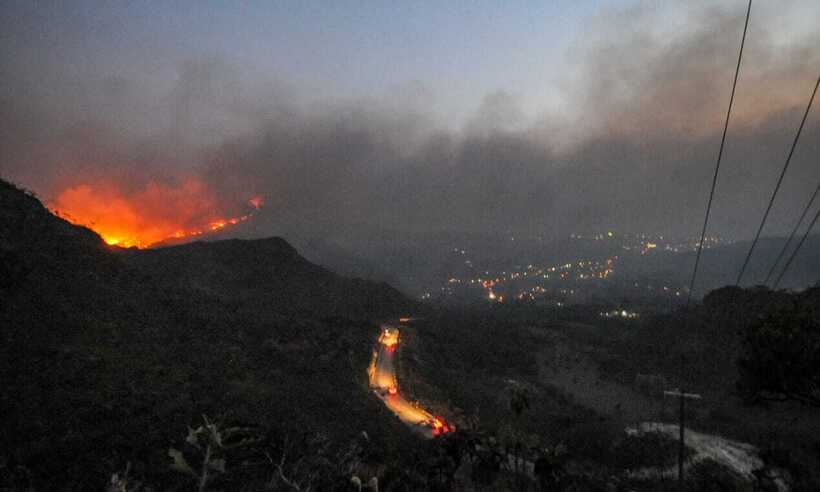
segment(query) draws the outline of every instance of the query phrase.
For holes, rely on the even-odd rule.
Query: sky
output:
[[[27,59],[24,64],[48,65],[65,72],[125,77],[158,86],[168,84],[179,64],[191,59],[214,58],[224,60],[253,76],[309,87],[318,98],[359,97],[388,92],[417,84],[440,96],[436,101],[441,115],[451,124],[471,111],[485,94],[501,89],[542,104],[557,100],[555,72],[565,70],[564,52],[589,17],[612,2],[584,0],[555,2],[310,2],[288,1],[221,2],[4,2],[5,57]]]
[[[695,236],[701,221],[742,31],[746,1],[477,1],[471,2],[105,1],[44,2],[6,0],[0,10],[0,174],[65,207],[82,185],[97,208],[120,198],[136,215],[168,216],[158,202],[238,214],[250,196],[263,196],[267,205],[256,222],[259,236],[304,230],[326,235],[359,227],[400,230],[505,231],[562,236],[603,229]],[[820,4],[811,0],[755,1],[716,201],[713,232],[736,239],[752,236],[820,69]],[[813,109],[766,233],[778,234],[788,230],[820,177],[816,164],[820,116]],[[216,198],[179,199],[204,191]],[[199,212],[186,214],[178,220],[195,221]]]

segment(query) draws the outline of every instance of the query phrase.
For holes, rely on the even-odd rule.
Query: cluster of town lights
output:
[[[537,281],[554,280],[566,280],[570,278],[571,270],[577,267],[578,271],[575,276],[582,280],[595,279],[606,279],[613,272],[614,264],[618,256],[601,261],[593,260],[584,260],[573,263],[568,263],[552,266],[540,267],[530,264],[521,270],[504,271],[492,277],[481,276],[473,279],[464,279],[452,277],[447,280],[448,287],[442,287],[442,290],[450,289],[454,286],[460,285],[467,286],[479,286],[484,289],[488,300],[494,302],[503,303],[505,298],[503,294],[499,294],[495,289],[510,281],[531,280]],[[547,289],[541,285],[537,285],[519,292],[514,296],[518,300],[533,300],[547,293]],[[485,271],[485,275],[489,275],[489,271]],[[429,298],[430,294],[423,297]]]
[[[607,280],[613,273],[616,264],[621,258],[617,255],[601,259],[587,259],[565,263],[542,266],[530,264],[525,267],[517,266],[510,270],[492,272],[488,270],[464,277],[451,276],[440,288],[438,295],[443,297],[455,295],[464,289],[479,288],[483,291],[483,298],[492,303],[504,303],[507,296],[520,302],[530,302],[546,298],[554,294],[581,293],[583,289],[559,289],[548,287],[556,282],[585,282]],[[627,251],[634,251],[641,256],[647,256],[659,251],[677,253],[697,250],[701,239],[671,240],[662,235],[646,234],[626,234],[616,233],[610,230],[603,233],[596,233],[591,235],[571,234],[570,239],[578,241],[616,241],[620,248]],[[682,289],[668,286],[639,285],[636,281],[634,287],[680,297]],[[727,243],[718,236],[706,236],[703,241],[704,249]],[[456,246],[452,251],[460,256],[465,256],[464,263],[469,269],[474,270],[473,261],[469,259],[467,250]],[[435,291],[427,291],[420,297],[424,299],[433,299]],[[517,286],[512,284],[526,280],[531,284],[527,286]]]
[[[600,316],[606,318],[614,318],[633,319],[639,317],[639,313],[632,311],[628,311],[623,309],[619,310],[616,309],[611,311],[603,312],[599,313]]]

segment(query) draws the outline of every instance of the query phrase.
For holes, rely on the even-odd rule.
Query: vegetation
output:
[[[283,240],[233,241],[215,245],[197,244],[150,252],[107,247],[92,231],[69,224],[49,213],[34,197],[0,181],[0,268],[5,274],[0,294],[0,377],[4,383],[0,398],[5,417],[0,421],[0,485],[21,483],[36,490],[102,490],[114,470],[122,473],[130,461],[129,476],[165,489],[180,479],[168,469],[168,449],[179,431],[208,414],[234,426],[279,429],[282,425],[307,427],[340,443],[365,430],[390,454],[414,441],[408,430],[394,419],[366,389],[367,354],[378,328],[377,320],[410,309],[414,305],[389,287],[341,278],[300,258]]]
[[[793,382],[805,381],[808,386],[818,365],[812,362],[815,330],[805,314],[817,312],[817,288],[797,294],[759,289],[725,289],[712,292],[686,316],[681,312],[627,321],[598,318],[591,308],[577,307],[572,321],[535,308],[508,312],[507,308],[477,312],[440,313],[414,323],[403,335],[402,382],[411,394],[429,396],[425,405],[444,400],[453,411],[452,418],[469,415],[502,440],[520,427],[523,437],[542,447],[565,446],[570,478],[580,474],[589,478],[601,472],[606,485],[609,475],[647,467],[660,470],[676,464],[677,441],[659,434],[628,437],[623,430],[639,421],[634,418],[655,419],[672,423],[677,420],[677,403],[664,397],[663,390],[681,387],[704,396],[687,406],[687,420],[695,429],[759,445],[764,465],[760,478],[787,470],[795,490],[814,490],[819,482],[816,438],[820,415],[798,405],[773,400],[768,407],[755,405],[743,388],[743,362],[750,354],[748,337],[778,315],[802,335],[787,335],[800,342],[792,346],[784,340],[791,353],[769,341],[758,341],[758,350],[766,350],[770,358],[757,361],[756,366],[769,379],[794,366]],[[567,376],[567,383],[576,385],[573,393],[551,379],[549,368],[567,363],[572,367],[590,363],[591,379],[584,374]],[[509,404],[509,395],[525,388],[529,407],[522,406],[521,419]],[[617,400],[583,398],[598,391],[597,386],[618,388]],[[703,464],[691,471],[692,481],[702,481],[721,464]],[[739,479],[730,472],[715,473],[715,482],[731,490]],[[634,490],[653,490],[652,482],[626,480]],[[779,311],[799,306],[801,325]],[[642,411],[636,415],[620,406],[631,398]],[[536,459],[527,444],[523,446],[530,459]],[[772,362],[778,361],[785,367],[771,370]],[[771,478],[761,478],[771,486]]]
[[[740,371],[739,390],[750,401],[784,401],[791,400],[813,406],[820,406],[820,301],[820,289],[814,289],[799,295],[793,296],[770,309],[765,314],[748,325],[743,332],[743,350],[738,362]]]
[[[810,490],[818,484],[816,442],[817,419],[797,410],[796,404],[815,404],[818,378],[818,288],[797,295],[760,289],[714,291],[687,318],[679,313],[629,321],[599,319],[596,309],[578,306],[560,312],[528,307],[438,312],[413,303],[386,285],[342,278],[303,259],[282,239],[194,244],[150,251],[124,250],[107,246],[92,232],[55,218],[32,196],[0,180],[0,375],[4,383],[0,398],[5,417],[0,422],[0,490],[216,491],[227,490],[664,490],[670,483],[629,474],[644,467],[665,468],[674,462],[674,441],[660,435],[626,436],[618,406],[603,407],[580,400],[545,376],[560,343],[568,344],[566,359],[591,358],[603,380],[652,390],[671,384],[702,392],[706,398],[687,416],[694,425],[760,444],[768,469],[785,469],[796,489]],[[399,363],[403,391],[458,426],[458,432],[436,440],[421,440],[402,424],[367,389],[366,371],[379,320],[410,312],[424,317],[403,331]],[[691,471],[690,488],[731,491],[744,481],[716,464],[701,460]],[[760,418],[736,399],[737,392],[749,403],[767,403],[772,416]],[[789,421],[787,428],[770,429],[772,420]],[[775,483],[763,469],[760,482]],[[690,369],[679,372],[681,355]]]

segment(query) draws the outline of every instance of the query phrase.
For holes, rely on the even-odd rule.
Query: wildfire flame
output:
[[[175,185],[152,181],[137,189],[125,192],[122,186],[112,183],[84,183],[61,190],[49,204],[49,208],[57,215],[75,224],[89,227],[100,235],[107,244],[128,247],[146,248],[168,240],[191,238],[219,231],[249,220],[264,204],[261,196],[252,196],[245,206],[247,213],[233,216],[225,216],[219,211],[224,209],[204,182],[195,178],[188,178]]]

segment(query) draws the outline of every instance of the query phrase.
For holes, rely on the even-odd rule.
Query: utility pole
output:
[[[701,394],[687,393],[677,389],[676,390],[664,391],[665,396],[679,397],[679,439],[678,462],[678,475],[679,485],[682,491],[683,490],[684,480],[684,458],[685,450],[684,437],[685,429],[684,425],[685,421],[685,399],[701,399]]]

